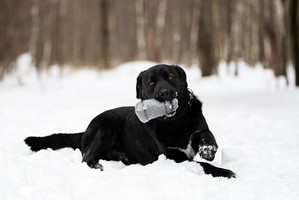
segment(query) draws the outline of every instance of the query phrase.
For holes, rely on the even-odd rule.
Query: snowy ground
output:
[[[250,69],[240,63],[240,76],[236,78],[227,74],[232,73],[221,64],[219,77],[200,78],[200,72],[195,68],[186,70],[190,87],[204,103],[203,110],[210,127],[223,151],[222,166],[237,172],[237,179],[214,178],[205,174],[197,164],[186,162],[178,164],[161,156],[157,162],[147,166],[133,165],[128,167],[118,162],[101,161],[105,168],[103,172],[91,169],[81,162],[81,152],[67,149],[57,151],[45,150],[33,154],[23,142],[24,138],[31,135],[42,136],[57,132],[78,132],[84,130],[92,118],[102,111],[119,106],[134,105],[138,102],[135,98],[135,81],[139,72],[154,64],[147,62],[137,62],[125,64],[111,71],[98,73],[88,70],[73,72],[65,69],[62,80],[59,70],[54,67],[47,75],[38,76],[27,67],[28,57],[24,55],[19,62],[19,71],[0,82],[0,200],[13,199],[46,200],[60,199],[65,200],[74,199],[78,200],[91,199],[148,199],[153,200],[180,199],[243,199],[298,199],[299,195],[299,90],[292,87],[284,87],[282,81],[275,81],[271,72],[258,67]]]

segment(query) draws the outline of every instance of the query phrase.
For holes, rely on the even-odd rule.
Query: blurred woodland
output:
[[[252,67],[259,62],[266,68],[271,68],[276,76],[286,76],[286,69],[288,64],[295,66],[297,81],[295,85],[299,86],[299,9],[298,0],[0,0],[0,77],[12,70],[16,59],[22,53],[29,52],[33,57],[34,66],[39,70],[47,69],[52,64],[64,65],[69,64],[75,67],[90,66],[101,69],[111,68],[123,62],[135,60],[149,60],[159,62],[167,61],[173,63],[189,65],[193,63],[200,63],[203,77],[217,73],[217,68],[219,61],[224,60],[228,63],[242,59]]]

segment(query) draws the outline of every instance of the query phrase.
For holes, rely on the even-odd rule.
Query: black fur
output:
[[[137,117],[134,111],[134,107],[122,107],[107,111],[99,115],[92,120],[85,132],[74,134],[55,134],[44,137],[29,137],[25,140],[26,144],[30,146],[32,151],[37,151],[41,149],[51,148],[55,150],[63,147],[79,148],[84,156],[82,161],[87,163],[90,167],[104,169],[98,162],[100,159],[120,161],[128,165],[138,163],[145,165],[153,162],[157,160],[159,155],[164,154],[167,158],[172,159],[177,162],[182,162],[187,160],[192,161],[195,154],[199,153],[201,157],[207,160],[213,160],[218,147],[216,141],[207,124],[202,112],[202,104],[193,93],[189,91],[186,79],[186,75],[182,68],[176,66],[162,65],[158,65],[141,72],[137,79],[136,92],[137,98],[142,100],[155,98],[161,102],[178,98],[179,106],[175,115],[169,118],[161,117],[152,120],[144,124]],[[203,168],[205,173],[215,176],[221,176],[230,178],[236,175],[230,170],[215,167],[206,163],[198,162]]]

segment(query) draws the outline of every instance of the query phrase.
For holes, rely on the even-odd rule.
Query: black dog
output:
[[[188,90],[186,75],[182,68],[177,66],[161,65],[157,65],[142,72],[138,75],[136,88],[137,92],[137,98],[142,100],[154,98],[160,102],[169,101],[177,97],[179,106],[174,116],[170,117],[159,117],[146,123],[140,122],[134,111],[134,107],[122,107],[107,111],[99,115],[92,120],[85,132],[73,134],[55,134],[44,137],[29,137],[25,139],[26,144],[30,146],[32,151],[38,151],[42,149],[50,148],[55,150],[66,147],[70,147],[74,149],[79,148],[83,156],[83,162],[85,162],[92,168],[98,168],[102,170],[104,168],[97,162],[101,159],[108,160],[121,161],[126,165],[139,163],[145,165],[153,162],[157,160],[159,155],[164,154],[167,158],[172,159],[177,162],[192,161],[197,152],[203,158],[207,160],[213,160],[218,147],[214,137],[210,130],[202,113],[202,104],[193,93]],[[198,162],[203,168],[205,173],[214,176],[235,177],[235,174],[230,170],[219,168],[203,162]]]

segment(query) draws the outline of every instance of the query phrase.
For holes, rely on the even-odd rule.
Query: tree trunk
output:
[[[75,66],[81,65],[80,64],[81,59],[80,52],[80,47],[81,29],[81,17],[82,13],[81,9],[81,3],[80,1],[76,1],[72,6],[72,19],[73,23],[72,38],[72,61]]]
[[[292,43],[293,61],[295,71],[296,85],[298,88],[299,84],[299,46],[298,27],[299,25],[298,20],[299,16],[298,11],[298,0],[292,0],[292,3],[290,4],[291,22],[291,26]]]
[[[103,55],[103,67],[107,69],[110,68],[110,55],[109,36],[109,0],[101,0],[100,4],[101,8],[101,12],[102,34],[102,44],[101,51]]]
[[[194,5],[192,11],[192,19],[190,35],[189,50],[187,61],[187,66],[191,66],[193,62],[194,58],[196,58],[196,49],[198,41],[199,22],[200,18],[200,13],[199,0],[195,0],[194,3]]]
[[[146,52],[145,33],[145,25],[144,6],[144,0],[137,0],[135,10],[136,8],[136,29],[137,49],[138,55],[137,55],[139,59],[146,59]]]
[[[216,68],[216,63],[215,52],[214,43],[213,24],[212,1],[202,1],[201,4],[201,11],[200,20],[199,27],[200,25],[199,38],[198,46],[199,48],[199,57],[200,65],[203,77],[212,75],[213,72]]]
[[[264,64],[265,55],[264,54],[264,45],[263,41],[264,37],[264,6],[264,1],[262,0],[263,1],[259,1],[259,23],[258,40],[259,48],[258,59],[260,62]]]
[[[38,0],[33,0],[31,10],[31,16],[32,20],[31,31],[29,45],[29,52],[32,56],[33,62],[34,65],[36,61],[35,61],[37,50],[37,46],[39,30],[39,9]]]

